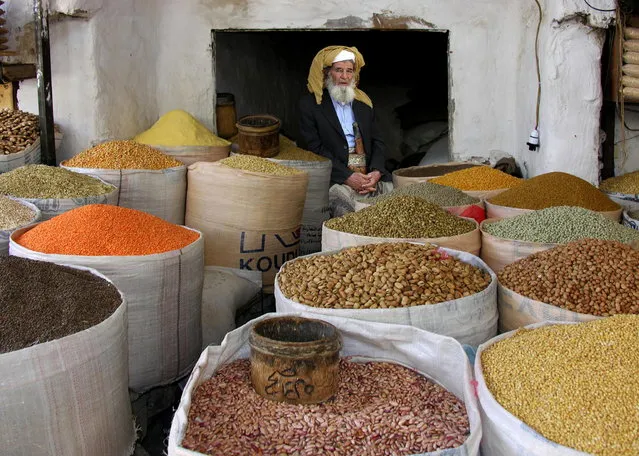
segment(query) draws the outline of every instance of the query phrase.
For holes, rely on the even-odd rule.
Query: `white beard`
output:
[[[349,86],[339,86],[335,84],[330,76],[326,76],[325,85],[330,94],[332,98],[341,103],[346,104],[350,103],[354,100],[355,96],[355,82],[356,81],[352,80]]]

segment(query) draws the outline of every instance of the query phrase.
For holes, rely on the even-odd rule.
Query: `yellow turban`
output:
[[[317,53],[313,60],[309,71],[307,87],[309,91],[315,95],[316,103],[319,104],[321,103],[324,86],[324,68],[332,65],[334,60],[342,50],[351,52],[355,55],[354,74],[354,78],[356,85],[359,81],[359,76],[361,68],[365,65],[363,57],[356,47],[336,46],[328,46]],[[372,108],[372,100],[362,91],[356,87],[355,90],[355,98]]]

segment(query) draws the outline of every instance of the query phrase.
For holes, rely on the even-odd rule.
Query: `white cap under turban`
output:
[[[355,54],[352,52],[344,49],[339,52],[332,62],[333,63],[344,61],[355,61]]]

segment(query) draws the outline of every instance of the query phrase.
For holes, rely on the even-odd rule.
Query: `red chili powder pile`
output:
[[[15,239],[17,243],[29,249],[42,253],[87,256],[126,256],[156,254],[183,248],[198,239],[198,233],[141,211],[109,205],[95,204],[80,207],[57,216],[38,225]]]

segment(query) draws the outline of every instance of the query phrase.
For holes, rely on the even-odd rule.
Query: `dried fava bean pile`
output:
[[[531,255],[507,266],[498,275],[500,284],[526,297],[579,313],[606,316],[617,314],[639,314],[639,252],[628,245],[613,241],[590,239],[583,239]]]
[[[114,186],[105,183],[93,177],[58,167],[43,165],[26,165],[0,175],[0,193],[20,198],[54,199],[79,198],[108,194],[116,190]]]
[[[503,238],[530,242],[553,243],[566,243],[585,238],[593,238],[611,240],[628,243],[639,239],[639,231],[621,225],[613,220],[593,211],[578,207],[558,206],[524,214],[483,225],[483,230],[492,235]]]
[[[94,204],[79,207],[59,215],[38,225],[14,239],[19,244],[34,251],[51,254],[94,256],[123,256],[156,254],[183,248],[200,238],[198,233],[141,211],[109,205]]]
[[[351,247],[329,255],[314,255],[286,262],[278,274],[278,284],[284,296],[297,302],[316,307],[343,309],[365,309],[405,307],[443,302],[473,295],[487,288],[491,281],[490,275],[481,269],[453,258],[444,251],[433,246],[404,243],[384,243]]]
[[[446,174],[442,176],[431,179],[429,182],[452,187],[466,191],[485,191],[517,187],[523,182],[523,180],[507,174],[499,170],[485,166],[477,166]]]
[[[390,192],[375,197],[364,199],[362,197],[361,201],[366,203],[375,204],[395,196],[414,196],[436,205],[444,207],[461,206],[479,203],[480,200],[470,196],[458,189],[451,187],[430,182],[418,183],[396,188]]]
[[[626,315],[613,317],[580,324],[556,325],[529,330],[520,330],[514,336],[493,344],[482,353],[481,359],[486,385],[496,399],[503,407],[549,440],[586,453],[604,456],[636,456],[639,452],[638,406],[639,402],[639,358],[636,353],[639,342],[639,316]]]
[[[36,213],[31,208],[12,199],[0,195],[0,230],[11,230],[25,225],[33,221]]]
[[[64,166],[82,168],[111,169],[134,169],[157,170],[174,167],[183,166],[183,163],[147,145],[128,140],[126,141],[111,141],[103,143],[83,151],[79,154],[63,163]]]
[[[0,155],[5,155],[20,152],[35,142],[40,136],[39,116],[29,113],[17,110],[0,110]]]
[[[183,110],[174,110],[166,113],[152,126],[147,130],[135,136],[134,140],[138,142],[150,145],[165,146],[228,146],[230,142],[213,134],[208,128],[198,121],[194,116]]]
[[[0,268],[2,275],[0,282],[0,307],[2,314],[0,321],[0,354],[20,349],[60,338],[89,328],[103,321],[115,311],[121,303],[121,297],[116,287],[107,281],[88,272],[51,263],[10,256],[0,258]]]
[[[596,211],[614,211],[620,209],[620,206],[611,200],[601,191],[586,181],[571,174],[560,172],[551,172],[534,177],[525,181],[522,185],[504,192],[490,199],[490,203],[502,206],[526,209],[542,209],[555,206],[577,206]]]
[[[279,160],[300,161],[327,161],[328,159],[324,157],[307,150],[302,149],[296,146],[294,142],[282,135],[279,138],[280,149],[278,154],[270,158]]]
[[[316,405],[295,405],[271,401],[258,395],[252,387],[250,379],[250,361],[238,360],[221,367],[212,378],[203,383],[195,390],[189,412],[187,430],[181,445],[185,448],[209,455],[221,456],[262,454],[269,455],[327,455],[340,456],[411,455],[457,447],[463,444],[471,431],[465,405],[451,393],[413,370],[394,364],[382,362],[357,363],[343,358],[340,362],[340,379],[336,395],[332,400]]]
[[[238,154],[221,160],[218,162],[225,166],[252,172],[257,172],[281,176],[293,175],[302,173],[304,172],[291,167],[282,165],[257,156],[245,155]]]
[[[343,232],[366,236],[389,238],[430,238],[449,237],[467,233],[476,229],[475,223],[453,215],[440,207],[417,197],[400,195],[385,200],[379,203],[325,222],[327,228]]]
[[[639,194],[639,170],[619,176],[609,178],[603,181],[600,186],[600,190],[607,192],[614,192],[628,194]]]

